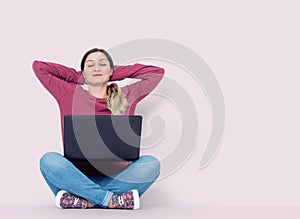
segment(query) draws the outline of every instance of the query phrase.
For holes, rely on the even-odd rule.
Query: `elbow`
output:
[[[32,64],[32,68],[34,71],[36,75],[37,75],[43,71],[45,71],[47,68],[47,64],[44,62],[36,60],[34,60]]]
[[[160,67],[159,70],[160,74],[163,75],[165,74],[165,69]]]
[[[35,72],[36,72],[40,69],[41,63],[40,61],[34,60],[32,64],[32,68],[34,71]]]
[[[36,60],[34,60],[32,64],[32,68],[36,76],[38,76],[39,71],[40,67],[40,62]]]
[[[47,68],[47,64],[41,61],[35,60],[34,60],[32,64],[32,68],[36,77],[40,78],[45,72]]]
[[[156,67],[157,69],[156,68],[156,73],[162,75],[162,77],[165,73],[165,69],[160,67]]]

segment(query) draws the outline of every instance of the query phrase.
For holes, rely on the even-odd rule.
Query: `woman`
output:
[[[85,53],[81,62],[81,71],[77,71],[59,64],[37,61],[33,61],[33,69],[36,75],[45,88],[53,95],[59,105],[61,117],[61,121],[62,133],[64,128],[63,119],[66,114],[114,115],[133,115],[137,104],[155,88],[162,78],[164,73],[164,69],[154,66],[138,64],[123,66],[114,66],[112,59],[108,53],[102,49],[94,48]],[[54,152],[48,152],[41,157],[40,164],[40,169],[45,180],[56,197],[55,200],[57,206],[61,208],[112,208],[135,209],[139,208],[139,198],[152,184],[158,177],[160,170],[160,163],[154,156],[141,156],[138,160],[131,162],[113,162],[108,165],[115,175],[109,176],[102,174],[96,174],[83,173],[79,167],[68,161],[65,157],[58,153]],[[109,81],[122,80],[126,78],[131,78],[142,79],[134,83],[120,88],[116,83],[108,84]],[[87,91],[80,86],[85,83],[88,87]],[[127,178],[131,180],[118,180]]]

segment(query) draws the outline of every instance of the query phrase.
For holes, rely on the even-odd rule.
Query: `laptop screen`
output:
[[[110,161],[132,161],[139,158],[140,148],[140,142],[142,123],[142,116],[104,115],[64,115],[64,156],[71,161],[97,160]]]

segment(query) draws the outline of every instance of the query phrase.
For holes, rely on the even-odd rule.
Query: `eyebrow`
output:
[[[100,59],[99,61],[105,60],[106,62],[106,59],[104,58]],[[94,62],[94,60],[87,60],[87,62],[90,61]]]

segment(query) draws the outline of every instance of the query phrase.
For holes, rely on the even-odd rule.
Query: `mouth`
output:
[[[102,76],[102,74],[94,74],[91,76],[95,77],[98,76]]]

